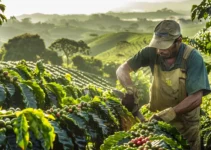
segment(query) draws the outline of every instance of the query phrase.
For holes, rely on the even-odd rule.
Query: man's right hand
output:
[[[134,95],[132,94],[130,94],[126,93],[122,100],[122,105],[123,105],[131,112],[132,112],[135,105],[134,101],[135,101]]]
[[[137,90],[135,86],[129,86],[124,89],[126,89],[126,93],[122,100],[122,104],[131,112],[133,113],[136,112],[139,106],[138,105],[138,101],[137,103],[138,97]]]

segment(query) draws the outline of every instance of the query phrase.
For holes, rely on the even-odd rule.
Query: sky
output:
[[[24,14],[40,13],[49,14],[86,14],[101,13],[105,13],[109,11],[111,11],[126,5],[129,3],[134,2],[152,2],[150,3],[156,2],[160,2],[173,1],[177,2],[180,1],[184,1],[182,0],[1,0],[1,1],[5,6],[6,4],[6,9],[4,13],[7,17],[12,16],[16,16]]]

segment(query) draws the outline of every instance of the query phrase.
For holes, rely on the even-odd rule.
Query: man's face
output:
[[[179,49],[178,44],[174,43],[167,49],[158,49],[158,53],[162,58],[167,59],[172,58],[177,56],[178,50]]]

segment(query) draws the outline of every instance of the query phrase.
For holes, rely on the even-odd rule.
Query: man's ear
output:
[[[177,39],[177,43],[180,44],[182,41],[182,37],[180,37]]]

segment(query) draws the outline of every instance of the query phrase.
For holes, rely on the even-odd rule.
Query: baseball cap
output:
[[[154,47],[158,49],[167,49],[172,45],[175,40],[176,39],[181,35],[180,26],[176,21],[172,20],[166,20],[162,21],[156,26],[154,30],[154,34],[152,39],[149,45],[149,47]]]

